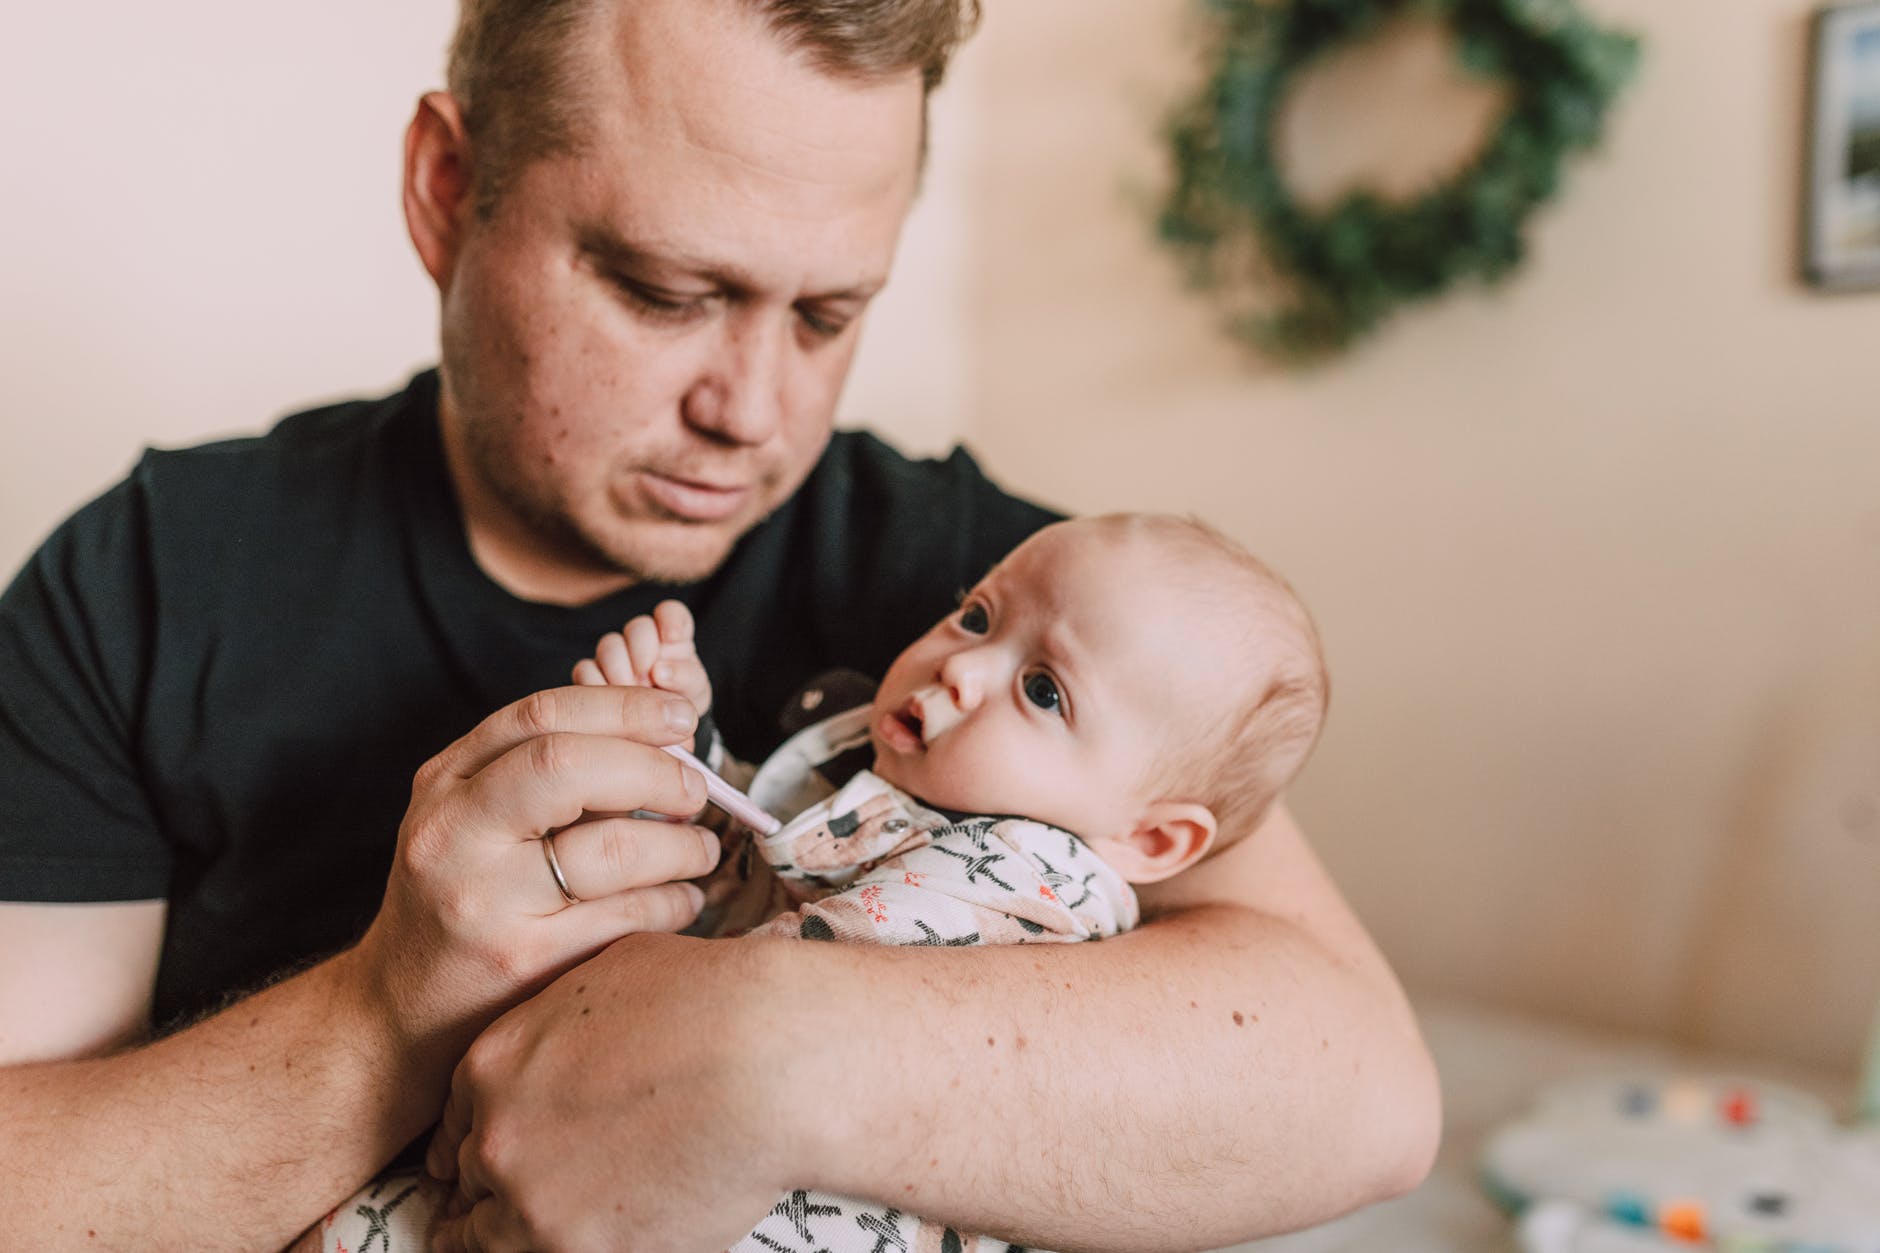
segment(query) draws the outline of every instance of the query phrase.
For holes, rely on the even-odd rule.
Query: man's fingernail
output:
[[[677,700],[666,703],[666,720],[669,728],[676,731],[690,731],[695,725],[696,717],[688,703],[682,700]]]

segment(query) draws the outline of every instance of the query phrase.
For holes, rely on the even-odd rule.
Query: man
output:
[[[1144,901],[1157,918],[1115,944],[963,953],[684,939],[716,843],[702,829],[621,815],[696,812],[703,784],[657,748],[694,733],[690,709],[652,690],[554,688],[598,635],[675,589],[693,605],[732,747],[760,754],[790,691],[837,663],[874,671],[985,566],[1049,516],[995,491],[966,460],[910,464],[864,436],[830,437],[831,416],[869,298],[882,286],[918,179],[926,99],[965,23],[956,0],[469,0],[453,53],[451,91],[424,97],[407,134],[404,205],[414,245],[441,292],[442,366],[397,397],[300,415],[264,439],[148,457],[131,478],[61,528],[0,602],[0,898],[0,987],[0,1247],[279,1246],[447,1113],[428,1161],[461,1195],[441,1247],[721,1249],[793,1187],[823,1187],[1042,1246],[1189,1250],[1301,1225],[1408,1187],[1428,1168],[1437,1122],[1429,1061],[1389,971],[1283,812],[1231,852]]]

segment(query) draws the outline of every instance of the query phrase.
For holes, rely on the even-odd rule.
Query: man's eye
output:
[[[681,297],[650,288],[636,281],[623,277],[616,277],[616,286],[631,305],[652,321],[685,322],[698,316],[705,308],[705,301],[699,298]]]
[[[975,602],[967,605],[960,611],[959,622],[960,628],[972,634],[981,635],[986,634],[989,629],[989,617],[985,607]]]
[[[804,325],[819,339],[833,339],[839,337],[847,328],[852,319],[820,312],[808,307],[799,307],[797,313]]]
[[[1027,699],[1035,706],[1048,712],[1059,713],[1062,707],[1061,694],[1056,682],[1052,676],[1044,672],[1035,672],[1024,679],[1024,691]]]

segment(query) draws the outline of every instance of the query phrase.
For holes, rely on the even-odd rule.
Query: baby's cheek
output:
[[[1107,823],[1115,807],[1113,793],[1116,781],[1105,772],[1047,747],[1032,745],[1026,750],[1015,751],[999,767],[999,782],[1004,791],[995,812],[1018,814],[1078,832]]]
[[[1050,790],[1050,772],[1032,746],[1019,742],[980,743],[945,762],[945,786],[955,799],[945,802],[949,808],[994,813],[1029,814]]]
[[[959,754],[948,754],[931,750],[927,753],[893,764],[900,777],[884,773],[883,777],[898,787],[927,803],[950,809],[972,810],[978,808],[985,792],[984,781],[974,786],[974,772],[970,763],[962,762]]]

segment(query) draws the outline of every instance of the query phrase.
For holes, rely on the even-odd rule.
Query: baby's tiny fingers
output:
[[[693,617],[688,607],[682,602],[675,600],[666,600],[656,606],[653,613],[660,639],[667,644],[690,643],[693,639],[695,630]]]
[[[619,632],[604,635],[597,646],[594,660],[606,683],[618,686],[635,686],[643,683],[635,674],[627,643]]]
[[[650,683],[653,669],[660,658],[660,641],[657,627],[650,616],[643,615],[628,622],[623,630],[627,649],[631,658],[633,671],[640,683]]]
[[[664,690],[678,692],[692,699],[695,707],[702,708],[709,702],[710,683],[702,664],[693,657],[662,661],[654,667],[652,678],[654,684]]]
[[[576,685],[595,686],[607,686],[607,681],[597,663],[591,659],[583,659],[576,664],[573,671],[573,681]]]

